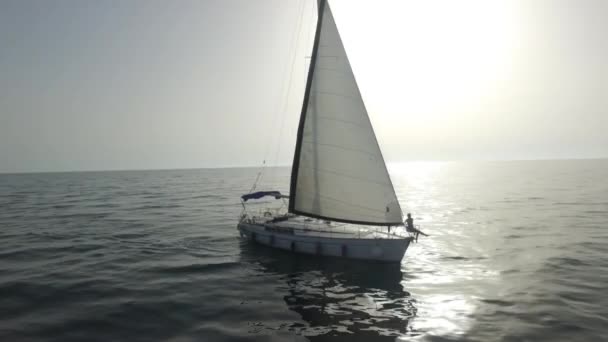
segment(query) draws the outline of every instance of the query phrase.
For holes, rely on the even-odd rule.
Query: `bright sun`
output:
[[[485,0],[451,1],[430,0],[422,1],[367,1],[335,0],[330,2],[350,60],[369,111],[382,113],[383,118],[389,116],[394,125],[406,120],[411,124],[415,124],[419,129],[435,125],[437,120],[444,120],[448,116],[471,112],[471,108],[499,84],[507,81],[514,64],[521,36],[517,7],[513,1],[489,1]],[[475,120],[470,117],[460,117],[459,120]]]

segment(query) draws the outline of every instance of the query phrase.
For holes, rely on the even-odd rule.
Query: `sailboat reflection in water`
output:
[[[279,329],[292,331],[313,341],[317,338],[321,340],[331,336],[334,341],[352,341],[354,335],[363,340],[378,341],[383,340],[394,341],[395,337],[410,334],[409,321],[416,315],[416,309],[413,304],[414,300],[401,284],[404,277],[399,264],[391,263],[364,262],[335,258],[322,258],[294,255],[290,258],[285,258],[286,252],[279,251],[250,244],[242,244],[241,249],[241,259],[259,265],[262,272],[277,275],[287,284],[286,294],[283,298],[288,308],[298,314],[306,324],[296,322],[282,325]],[[277,291],[285,292],[285,288],[281,286]],[[278,327],[266,327],[273,330]]]
[[[403,214],[379,146],[328,3],[324,0],[319,0],[317,26],[300,119],[291,176],[290,195],[284,195],[276,191],[263,191],[246,194],[241,197],[244,209],[238,224],[241,236],[269,246],[301,253],[400,263],[413,237],[403,229]],[[248,212],[245,202],[267,196],[282,199],[288,198],[287,210],[266,210],[256,213]]]

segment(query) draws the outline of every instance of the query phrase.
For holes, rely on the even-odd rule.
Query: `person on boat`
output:
[[[411,218],[411,213],[409,213],[407,214],[406,225],[406,229],[408,232],[415,233],[415,238],[416,242],[417,242],[419,234],[421,234],[425,236],[429,236],[418,229],[414,227],[414,221],[412,217]]]

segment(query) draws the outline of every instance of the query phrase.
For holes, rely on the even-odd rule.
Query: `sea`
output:
[[[411,245],[400,265],[298,255],[261,246],[241,239],[235,226],[242,209],[239,197],[251,189],[260,169],[254,168],[7,174],[0,175],[0,341],[457,341],[608,341],[608,160],[550,160],[544,161],[456,162],[414,162],[388,165],[403,211],[410,213],[428,236]],[[255,189],[288,191],[290,168],[265,168]]]

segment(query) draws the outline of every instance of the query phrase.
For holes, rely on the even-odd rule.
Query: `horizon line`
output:
[[[64,170],[32,171],[14,171],[8,172],[0,171],[0,175],[40,174],[59,173],[84,173],[107,172],[131,172],[154,171],[176,171],[199,170],[239,169],[256,168],[274,168],[291,167],[291,164],[263,165],[223,165],[215,166],[193,167],[161,168],[151,168],[145,169],[141,168],[123,169],[102,169]],[[443,163],[466,162],[474,163],[477,162],[519,162],[542,161],[563,161],[586,160],[608,160],[608,157],[579,157],[557,158],[506,159],[475,159],[443,160],[439,159],[433,160],[411,160],[391,161],[387,162],[387,167],[392,164],[409,163]]]

